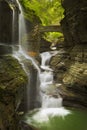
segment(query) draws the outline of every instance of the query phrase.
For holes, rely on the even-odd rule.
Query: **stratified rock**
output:
[[[65,13],[65,16],[61,23],[62,23],[62,27],[65,39],[65,46],[73,46],[77,44],[84,43],[86,43],[87,41],[87,28],[86,30],[87,24],[87,1],[85,0],[84,1],[80,0],[64,0],[62,4],[65,10],[64,15]]]
[[[70,87],[72,87],[73,86],[74,88],[74,84],[78,84],[78,86],[83,86],[83,88],[86,84],[87,86],[87,64],[85,63],[80,63],[76,62],[78,63],[74,62],[76,63],[72,65],[68,71],[64,76],[63,80],[64,84],[65,84]]]
[[[60,50],[62,51],[56,55],[55,56],[51,58],[50,64],[52,69],[53,69],[54,73],[54,78],[55,82],[61,82],[63,80],[63,76],[69,67],[71,63],[70,62],[70,57],[68,53],[64,52],[64,50]]]
[[[78,63],[73,64],[65,75],[64,74],[63,82],[65,86],[65,87],[66,88],[62,87],[63,93],[62,95],[64,99],[64,105],[68,106],[69,105],[79,107],[87,107],[87,64],[85,63],[80,63],[76,62]]]
[[[54,71],[54,77],[56,82],[58,82],[62,83],[62,86],[58,90],[63,98],[63,105],[68,106],[82,108],[87,108],[87,34],[86,36],[87,32],[87,0],[81,1],[83,0],[63,0],[62,3],[63,6],[65,10],[64,15],[65,15],[62,21],[61,20],[61,24],[64,36],[65,41],[64,42],[63,50],[65,50],[65,53],[58,54],[54,57],[51,59],[51,63],[50,63]]]
[[[21,101],[23,96],[23,92],[25,87],[27,83],[27,77],[23,69],[17,60],[11,56],[0,56],[0,128],[1,130],[5,130],[9,129],[10,130],[14,130],[18,129],[17,126],[18,122],[18,118],[16,113],[16,109],[17,109]]]
[[[61,88],[63,93],[62,94],[62,95],[64,99],[64,105],[68,106],[81,107],[86,107],[87,109],[87,38],[86,33],[87,35],[87,28],[86,30],[87,24],[87,1],[85,0],[84,1],[80,0],[72,1],[74,0],[64,0],[62,3],[63,6],[65,10],[65,16],[61,23],[62,23],[62,27],[65,39],[65,46],[64,44],[65,49],[68,53],[70,57],[70,60],[66,62],[70,62],[70,64],[66,72],[63,76],[63,80],[62,80],[64,85]]]

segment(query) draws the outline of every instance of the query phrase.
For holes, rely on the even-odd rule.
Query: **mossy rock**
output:
[[[0,56],[0,129],[2,130],[6,129],[13,130],[17,129],[17,125],[18,121],[16,113],[16,108],[20,101],[22,100],[23,94],[24,89],[27,83],[27,76],[21,65],[18,61],[18,60],[11,56]]]
[[[27,80],[26,75],[23,69],[17,60],[10,56],[4,56],[0,57],[0,88],[4,90],[5,90],[9,91],[8,90],[13,92],[14,93],[18,88],[19,87],[24,84],[25,84]]]

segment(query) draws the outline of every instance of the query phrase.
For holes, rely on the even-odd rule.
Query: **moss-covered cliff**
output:
[[[0,128],[1,130],[5,130],[9,129],[10,130],[14,130],[18,129],[17,126],[18,128],[17,123],[18,125],[18,119],[16,111],[17,107],[18,109],[19,104],[21,101],[23,96],[23,92],[25,87],[27,83],[27,78],[26,74],[23,69],[22,67],[16,59],[11,56],[0,56]]]

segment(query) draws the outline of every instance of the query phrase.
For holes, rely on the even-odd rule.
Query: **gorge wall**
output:
[[[87,1],[85,0],[84,1],[80,0],[75,0],[77,1],[71,0],[64,0],[62,3],[63,8],[65,9],[64,14],[65,16],[61,22],[61,24],[65,40],[64,43],[63,49],[63,53],[59,54],[52,58],[51,63],[50,63],[55,72],[55,73],[54,77],[56,81],[58,81],[62,82],[62,86],[60,88],[60,93],[63,98],[63,103],[65,106],[69,106],[87,108],[87,21]]]
[[[13,2],[9,0],[0,0],[0,130],[14,130],[18,129],[18,126],[19,118],[17,110],[21,101],[22,100],[24,91],[26,87],[27,81],[27,76],[22,67],[18,61],[18,60],[13,57],[12,54],[12,45],[18,44],[18,13],[19,15],[18,9],[15,3],[11,3]],[[17,19],[14,19],[15,25],[16,26],[14,31],[15,33],[15,38],[13,42],[13,10],[11,9],[14,9],[16,17],[15,18]]]

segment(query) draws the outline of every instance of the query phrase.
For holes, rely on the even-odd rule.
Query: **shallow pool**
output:
[[[27,114],[26,115],[24,119],[25,122],[30,125],[34,127],[39,129],[40,130],[87,130],[87,111],[83,110],[79,110],[75,109],[69,110],[68,108],[68,110],[64,108],[57,108],[59,109],[53,108],[54,109],[47,108],[49,109],[41,109],[35,110],[31,112],[30,112]]]

